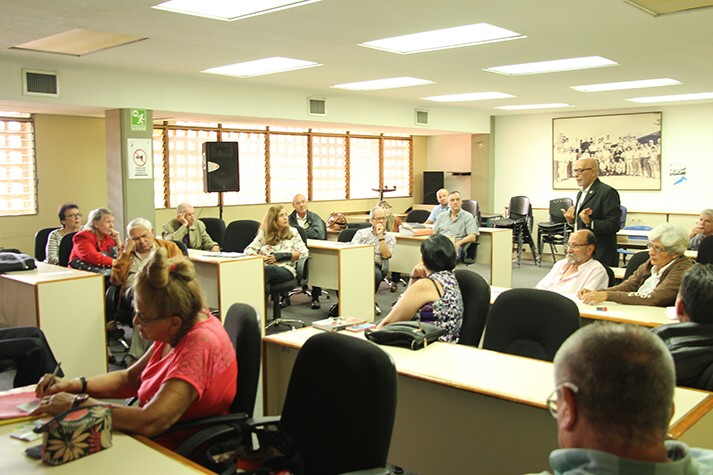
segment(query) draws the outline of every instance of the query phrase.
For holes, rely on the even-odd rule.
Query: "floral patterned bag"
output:
[[[63,464],[100,451],[112,447],[112,427],[111,408],[103,405],[90,406],[73,408],[56,416],[34,430],[43,433],[42,460],[46,464],[54,466]]]

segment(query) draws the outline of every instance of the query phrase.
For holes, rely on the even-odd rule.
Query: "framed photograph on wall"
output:
[[[599,177],[609,185],[619,190],[661,190],[661,148],[662,112],[652,112],[582,117],[553,118],[553,190],[572,190],[577,188],[573,173],[574,161],[583,158],[595,158],[599,163]]]

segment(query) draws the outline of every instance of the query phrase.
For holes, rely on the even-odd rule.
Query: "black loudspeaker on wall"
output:
[[[217,192],[240,191],[239,174],[239,153],[238,142],[205,142],[202,146],[204,181],[204,192]]]
[[[423,199],[423,204],[438,204],[437,195],[438,190],[444,187],[444,172],[440,171],[423,171],[423,190],[424,194]]]

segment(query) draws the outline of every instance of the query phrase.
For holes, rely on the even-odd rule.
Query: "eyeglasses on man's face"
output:
[[[580,244],[574,243],[569,243],[568,242],[567,247],[576,250],[582,247],[590,245],[587,243]]]
[[[573,172],[575,175],[579,175],[583,173],[584,171],[588,171],[594,169],[591,167],[587,167],[589,168],[578,168],[573,170]]]
[[[557,386],[556,387],[547,399],[546,402],[547,407],[552,417],[556,419],[557,418],[559,393],[563,387],[570,389],[573,393],[578,394],[579,389],[574,383],[564,382]]]
[[[648,243],[646,248],[650,251],[654,251],[658,254],[664,253],[669,251],[665,248],[661,246],[652,243]]]

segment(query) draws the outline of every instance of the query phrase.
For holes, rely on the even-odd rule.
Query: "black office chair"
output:
[[[638,268],[650,258],[649,251],[640,251],[634,254],[633,254],[626,266],[626,268],[623,279],[624,280],[628,279]]]
[[[222,250],[226,252],[244,252],[245,248],[251,243],[256,236],[260,227],[260,223],[258,221],[250,220],[236,220],[228,224],[225,232]]]
[[[525,196],[515,196],[510,199],[508,210],[508,217],[492,221],[495,228],[509,228],[513,230],[513,243],[516,247],[517,255],[517,265],[520,266],[523,243],[527,243],[530,247],[535,265],[539,264],[539,256],[536,250],[536,246],[532,234],[532,207],[529,198]]]
[[[464,307],[464,311],[462,324],[459,336],[458,344],[474,346],[478,347],[485,327],[490,305],[490,287],[483,277],[476,273],[463,269],[459,269],[454,271],[462,295]]]
[[[266,330],[274,326],[283,325],[289,326],[291,329],[295,329],[295,325],[305,326],[304,321],[295,319],[285,319],[281,318],[281,309],[280,300],[283,295],[296,288],[300,288],[307,285],[309,280],[309,257],[300,257],[296,264],[296,277],[287,281],[271,285],[270,290],[270,295],[273,302],[273,318],[266,326]],[[305,244],[307,241],[306,232],[303,227],[295,227]]]
[[[624,205],[620,205],[621,212],[620,223],[620,229],[624,229],[626,225],[627,215],[627,209]]]
[[[357,228],[348,228],[343,230],[338,234],[337,241],[340,242],[351,242],[351,241],[358,230]]]
[[[73,247],[73,238],[76,232],[65,234],[60,242],[59,253],[59,265],[63,267],[67,267],[69,263],[69,258],[71,254]]]
[[[708,236],[702,240],[698,250],[696,261],[700,263],[713,263],[713,236]]]
[[[605,264],[602,264],[603,268],[604,267],[608,277],[608,287],[611,287],[617,284],[617,280],[612,269],[612,268]]]
[[[188,257],[189,255],[188,249],[186,245],[183,241],[175,240],[170,241],[172,242],[177,245],[177,246],[181,251],[183,255],[183,256]]]
[[[331,332],[325,332],[313,336],[303,345],[296,357],[287,389],[281,417],[250,422],[253,428],[277,424],[277,429],[293,439],[303,468],[302,473],[317,475],[328,475],[351,472],[374,473],[372,469],[385,468],[395,419],[397,374],[393,361],[381,348],[366,341]],[[235,428],[236,439],[249,440],[241,428]],[[367,413],[359,409],[369,400]],[[384,469],[381,473],[390,473]]]
[[[206,225],[206,231],[211,238],[222,248],[226,231],[226,225],[224,221],[220,218],[208,217],[198,218]]]
[[[496,351],[548,361],[552,361],[557,350],[566,339],[580,327],[580,315],[576,304],[568,298],[551,291],[518,288],[506,291],[499,295],[491,307],[489,314],[482,348]]]
[[[467,244],[464,250],[462,261],[465,265],[469,265],[477,261],[477,253],[480,242],[476,242]],[[481,217],[479,205],[476,200],[463,200],[462,205],[462,209],[470,213],[471,213],[474,217],[479,227],[481,222]]]
[[[703,371],[699,377],[697,382],[694,387],[702,390],[709,391],[713,391],[713,362]]]
[[[417,209],[419,210],[412,210],[408,212],[404,222],[411,223],[423,223],[427,220],[431,213],[427,210]]]
[[[186,439],[177,447],[176,452],[181,455],[196,461],[205,467],[217,472],[221,467],[205,457],[205,451],[200,449],[209,441],[214,443],[225,438],[227,434],[232,434],[233,426],[224,424],[234,424],[238,421],[245,421],[252,417],[257,397],[259,376],[261,365],[261,322],[260,317],[256,309],[248,304],[234,303],[229,309],[225,317],[224,326],[235,349],[238,363],[237,392],[230,409],[230,414],[177,423],[167,433],[193,428],[202,428]]]
[[[354,222],[350,223],[347,223],[347,229],[354,229],[356,230],[371,227],[371,223],[367,222]]]
[[[549,201],[549,222],[541,222],[537,224],[538,244],[538,250],[541,260],[543,252],[543,243],[549,244],[554,262],[556,261],[555,245],[566,245],[569,233],[574,229],[567,222],[561,210],[568,210],[573,204],[572,198],[558,198]]]
[[[58,227],[42,228],[35,234],[34,249],[34,256],[37,261],[46,261],[46,246],[48,241],[48,237],[51,232]]]

